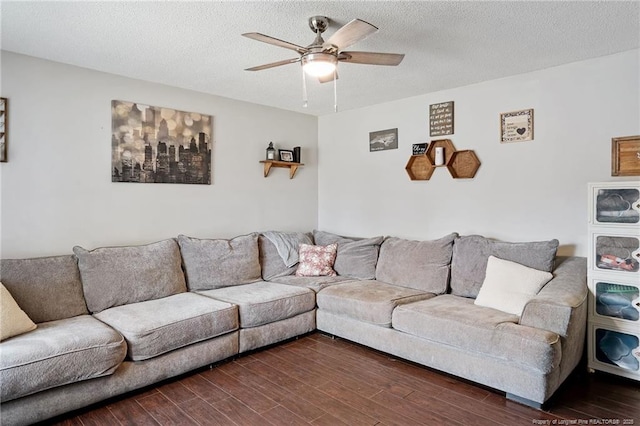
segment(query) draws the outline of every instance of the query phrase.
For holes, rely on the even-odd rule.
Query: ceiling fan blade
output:
[[[321,83],[325,83],[334,81],[334,74],[336,81],[339,77],[337,72],[333,73],[332,73],[325,76],[318,77],[319,82]]]
[[[249,68],[245,69],[245,71],[258,71],[271,68],[289,64],[292,63],[298,62],[302,59],[300,58],[293,58],[295,59],[290,59],[262,65]]]
[[[359,41],[363,40],[371,34],[377,32],[378,28],[369,23],[359,19],[354,19],[336,31],[323,45],[326,48],[332,46],[336,46],[340,50],[344,49]]]
[[[273,45],[286,48],[292,50],[296,51],[299,53],[304,53],[309,50],[305,47],[304,47],[285,41],[269,36],[260,33],[253,32],[241,34],[242,36]]]
[[[348,51],[340,52],[339,58],[338,56],[339,61],[362,64],[379,65],[396,66],[400,64],[405,56],[404,54],[386,53],[370,52]]]

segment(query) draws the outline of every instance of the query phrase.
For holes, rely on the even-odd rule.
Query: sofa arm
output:
[[[555,332],[563,337],[567,337],[573,311],[584,303],[587,297],[588,291],[586,283],[587,267],[586,257],[557,257],[556,262],[556,267],[553,272],[554,278],[545,285],[535,298],[528,302],[524,309],[519,324]]]

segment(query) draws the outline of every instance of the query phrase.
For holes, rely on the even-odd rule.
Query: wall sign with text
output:
[[[454,133],[454,102],[452,101],[430,105],[429,112],[430,136],[434,136],[449,135]]]
[[[501,143],[525,141],[533,140],[533,109],[524,110],[502,113],[500,117],[500,121]]]

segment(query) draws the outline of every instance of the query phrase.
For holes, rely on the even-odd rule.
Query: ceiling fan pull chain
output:
[[[334,83],[334,112],[338,113],[337,98],[337,72],[334,68],[334,73],[333,71],[334,77],[333,81]]]
[[[302,71],[302,82],[303,98],[303,102],[302,104],[303,108],[307,108],[308,106],[307,86],[306,85],[306,77],[304,69],[301,66],[300,68]]]

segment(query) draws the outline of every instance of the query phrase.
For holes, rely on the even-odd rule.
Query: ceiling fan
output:
[[[266,64],[245,69],[248,71],[258,71],[294,63],[301,62],[303,70],[310,75],[318,78],[321,83],[333,81],[337,78],[336,70],[338,62],[348,62],[358,64],[398,66],[404,58],[404,54],[370,52],[352,51],[344,51],[348,47],[378,31],[378,27],[359,19],[355,19],[340,28],[326,41],[322,37],[322,33],[328,28],[329,18],[322,16],[314,16],[309,19],[309,26],[316,35],[315,40],[309,45],[305,47],[256,32],[241,34],[244,36],[262,42],[296,51],[300,57]]]

